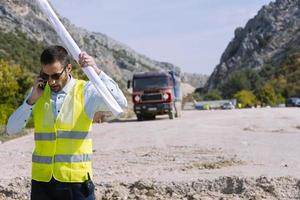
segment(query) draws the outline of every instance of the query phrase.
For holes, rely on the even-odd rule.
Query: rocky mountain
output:
[[[209,77],[208,75],[199,74],[195,73],[183,73],[182,76],[182,81],[188,83],[195,88],[200,88],[204,87]]]
[[[227,79],[229,75],[236,71],[246,69],[251,69],[259,71],[267,67],[273,69],[277,68],[291,55],[300,52],[300,0],[277,0],[265,6],[260,10],[254,18],[250,19],[244,28],[239,27],[235,31],[234,39],[230,42],[222,56],[220,62],[215,68],[206,85],[207,89],[217,88],[221,83]]]
[[[94,56],[97,63],[103,70],[118,81],[125,83],[125,81],[131,79],[133,73],[136,72],[147,71],[174,70],[180,73],[180,68],[172,64],[164,62],[158,62],[136,52],[126,45],[116,41],[109,37],[101,33],[91,32],[71,24],[69,20],[61,18],[62,22],[75,40],[80,48],[86,51],[91,55]],[[31,39],[45,45],[58,44],[62,44],[57,35],[39,9],[34,0],[25,0],[21,1],[17,0],[0,0],[0,31],[6,33],[14,33],[17,31],[24,33]]]

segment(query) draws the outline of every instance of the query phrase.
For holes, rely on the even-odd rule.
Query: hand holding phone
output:
[[[39,76],[35,79],[33,86],[31,94],[27,100],[27,103],[31,105],[33,105],[42,95],[47,82],[48,81],[46,81]]]

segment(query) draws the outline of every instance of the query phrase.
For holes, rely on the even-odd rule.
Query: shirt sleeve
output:
[[[8,134],[11,135],[21,132],[21,131],[26,125],[31,115],[33,106],[28,104],[26,102],[29,96],[30,95],[28,95],[21,106],[9,117],[6,129]],[[28,93],[31,94],[31,93],[32,92]]]
[[[92,119],[94,115],[95,112],[100,111],[109,111],[109,109],[102,98],[102,97],[98,92],[97,90],[90,81],[88,82],[87,82],[84,89],[85,91],[84,97],[85,105],[85,111],[90,118]],[[102,81],[120,106],[122,108],[126,108],[127,106],[127,101],[123,93],[119,88],[116,82],[107,75],[102,71],[101,72],[99,76]]]

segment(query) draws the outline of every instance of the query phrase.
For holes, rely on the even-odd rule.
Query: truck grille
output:
[[[143,94],[141,97],[142,102],[149,101],[161,101],[162,99],[162,95],[160,94]]]

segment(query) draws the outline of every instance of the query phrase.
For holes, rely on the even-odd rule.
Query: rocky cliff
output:
[[[229,44],[222,56],[219,64],[215,68],[206,85],[206,89],[212,89],[217,87],[233,72],[244,69],[251,69],[259,71],[265,66],[267,65],[272,68],[279,67],[282,62],[289,56],[294,53],[300,52],[300,0],[277,0],[265,6],[260,10],[254,18],[250,19],[244,28],[237,28],[233,39]]]
[[[209,77],[208,75],[199,74],[195,73],[182,73],[182,81],[188,83],[195,88],[200,88],[204,87],[204,86],[206,83]]]
[[[136,52],[126,45],[116,41],[105,35],[100,33],[90,32],[82,28],[77,27],[64,18],[61,19],[61,20],[81,49],[87,51],[90,55],[94,56],[98,65],[112,77],[124,83],[126,80],[131,79],[133,73],[135,72],[159,70],[174,70],[180,73],[180,68],[172,64],[164,62],[158,62]],[[31,39],[46,45],[55,44],[62,44],[57,35],[41,12],[38,8],[34,0],[26,0],[22,1],[16,0],[0,0],[0,28],[1,32],[12,33],[16,32],[16,30],[23,32]],[[198,81],[202,82],[204,81],[200,80]]]

